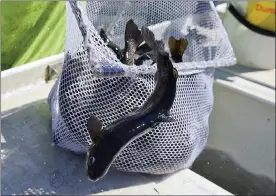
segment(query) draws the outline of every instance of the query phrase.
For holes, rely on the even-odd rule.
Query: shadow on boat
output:
[[[46,99],[44,99],[2,113],[1,121],[2,125],[1,134],[1,159],[2,195],[23,194],[29,194],[33,195],[42,194],[62,194],[79,195],[100,193],[100,192],[134,186],[148,183],[149,179],[133,173],[127,173],[111,170],[108,173],[102,180],[95,182],[88,181],[85,171],[85,155],[79,155],[55,146],[51,146],[52,140],[52,136],[50,126],[51,113],[49,111],[49,107]]]

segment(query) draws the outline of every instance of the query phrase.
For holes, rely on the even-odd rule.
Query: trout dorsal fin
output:
[[[156,50],[155,36],[153,32],[146,27],[144,26],[143,25],[141,29],[142,35],[142,36],[144,40],[149,47],[154,50]]]
[[[91,139],[94,143],[96,140],[100,135],[100,134],[102,127],[102,122],[94,115],[92,115],[88,120],[87,124],[87,128]]]
[[[140,30],[139,30],[137,25],[135,24],[133,19],[130,19],[127,23],[125,29],[125,41],[128,42],[126,41],[131,41],[135,46],[136,49],[143,41],[142,35]]]

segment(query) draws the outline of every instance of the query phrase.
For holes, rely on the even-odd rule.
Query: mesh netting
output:
[[[176,122],[162,123],[154,129],[130,143],[118,156],[112,166],[122,171],[137,172],[156,174],[170,173],[190,166],[206,145],[208,134],[208,121],[213,105],[213,79],[214,67],[234,65],[235,61],[234,54],[222,24],[212,2],[180,1],[91,1],[79,3],[72,1],[66,3],[67,19],[66,50],[62,73],[49,94],[49,102],[52,115],[52,125],[53,141],[56,145],[78,153],[86,153],[91,142],[86,125],[88,119],[93,113],[102,121],[104,126],[129,113],[135,108],[141,106],[153,91],[155,83],[153,74],[156,70],[156,65],[150,65],[146,62],[140,66],[129,66],[121,63],[113,52],[104,44],[99,35],[100,28],[104,27],[110,39],[123,49],[124,43],[124,37],[125,23],[132,18],[139,27],[146,26],[155,34],[156,39],[162,39],[168,52],[168,40],[171,35],[177,38],[186,37],[189,44],[183,56],[183,63],[173,63],[179,72],[176,97],[171,112],[172,117],[176,119]]]

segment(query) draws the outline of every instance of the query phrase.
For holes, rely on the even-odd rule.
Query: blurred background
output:
[[[35,61],[45,57],[60,53],[64,51],[66,25],[65,1],[57,1],[53,2],[49,1],[1,1],[1,12],[2,15],[1,20],[1,71]]]

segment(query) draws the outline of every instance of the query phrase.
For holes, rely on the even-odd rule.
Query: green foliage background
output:
[[[60,53],[64,51],[65,41],[66,22],[65,7],[65,1],[59,1],[53,2],[47,1],[1,1],[1,71],[43,58]]]

